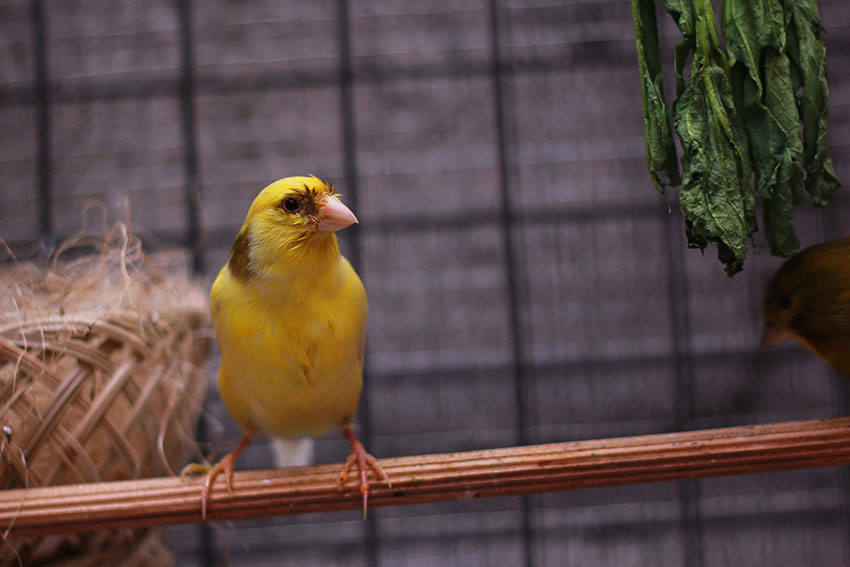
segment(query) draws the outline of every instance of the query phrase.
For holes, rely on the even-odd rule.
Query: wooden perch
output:
[[[393,483],[391,488],[374,483],[369,506],[409,504],[695,478],[850,464],[850,417],[654,435],[386,459],[380,461]],[[200,479],[167,478],[0,491],[0,530],[22,536],[128,526],[149,526],[200,521]],[[361,497],[352,480],[341,493],[336,486],[339,463],[309,467],[236,472],[231,496],[219,479],[209,505],[209,521],[361,508]]]

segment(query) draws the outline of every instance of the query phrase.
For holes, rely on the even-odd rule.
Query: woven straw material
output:
[[[55,260],[45,270],[28,263],[14,263],[0,273],[0,486],[4,489],[173,475],[186,458],[186,450],[194,444],[192,433],[203,402],[207,381],[198,368],[208,353],[210,338],[205,293],[187,277],[185,254],[163,254],[148,258],[124,224],[118,223],[101,237],[78,237],[59,251],[74,260]],[[0,554],[1,563],[88,565],[168,565],[170,560],[157,531],[139,530],[34,539],[15,539],[13,527]]]

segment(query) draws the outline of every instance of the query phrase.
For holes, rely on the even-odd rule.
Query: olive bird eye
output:
[[[792,304],[792,300],[791,297],[787,296],[782,296],[780,299],[780,308],[782,309],[786,309],[790,308]]]
[[[293,197],[289,197],[283,201],[283,207],[286,211],[291,212],[296,212],[300,207],[300,203],[297,199]]]

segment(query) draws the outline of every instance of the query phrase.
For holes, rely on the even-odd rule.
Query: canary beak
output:
[[[770,347],[780,343],[788,339],[792,338],[791,334],[788,330],[768,321],[765,325],[762,336],[761,343],[761,347]]]
[[[337,198],[329,195],[319,210],[319,221],[317,225],[317,230],[321,232],[332,232],[349,226],[359,222],[351,210],[347,207]]]

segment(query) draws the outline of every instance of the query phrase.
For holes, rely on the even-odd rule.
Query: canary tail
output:
[[[294,439],[270,438],[269,445],[275,467],[280,468],[303,466],[312,464],[314,460],[315,444],[312,438],[306,437],[304,438]]]

